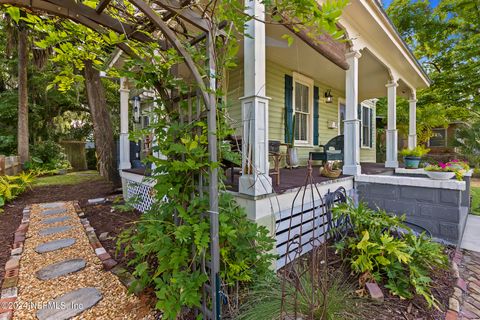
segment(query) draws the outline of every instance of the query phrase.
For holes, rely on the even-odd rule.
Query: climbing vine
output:
[[[122,235],[119,246],[125,244],[127,253],[134,252],[134,257],[130,262],[137,280],[132,288],[154,288],[157,300],[156,307],[163,312],[165,318],[176,319],[192,313],[192,309],[201,307],[202,287],[208,280],[207,264],[210,259],[209,197],[218,197],[219,209],[220,274],[222,283],[222,301],[227,307],[226,312],[234,313],[239,303],[240,293],[248,284],[270,272],[275,257],[272,253],[275,244],[268,229],[247,219],[245,211],[226,190],[223,184],[224,176],[219,163],[210,163],[208,149],[208,129],[206,121],[207,106],[203,103],[200,92],[207,89],[197,85],[188,77],[182,77],[178,66],[185,60],[175,49],[159,50],[156,43],[143,44],[130,43],[137,56],[127,60],[122,70],[109,70],[111,75],[125,76],[137,88],[161,88],[155,102],[156,106],[151,117],[157,119],[146,129],[132,135],[132,140],[154,132],[154,145],[152,151],[160,153],[163,157],[148,157],[153,169],[155,204],[132,229]],[[234,133],[227,124],[225,114],[228,107],[225,99],[226,91],[224,79],[230,69],[237,68],[239,41],[244,35],[244,25],[252,18],[244,14],[245,8],[240,1],[216,1],[211,10],[204,7],[216,28],[223,21],[229,22],[223,30],[223,36],[215,39],[214,49],[216,89],[212,92],[217,98],[217,129],[215,133],[218,143],[219,161],[224,158],[231,159],[237,157],[223,141],[227,136]],[[295,31],[305,31],[309,34],[328,32],[336,39],[344,34],[337,28],[336,23],[347,1],[328,1],[321,9],[315,0],[297,0],[293,1],[264,1],[272,23],[283,24],[288,22]],[[207,78],[211,76],[208,66],[207,46],[203,42],[195,45],[184,44],[201,76]],[[209,195],[207,185],[211,168],[219,168],[219,195]],[[288,21],[288,17],[297,17]]]

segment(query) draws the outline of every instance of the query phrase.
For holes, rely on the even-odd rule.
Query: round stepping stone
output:
[[[55,224],[53,223],[63,222],[70,219],[70,217],[68,216],[61,216],[59,217],[51,218],[43,220],[42,223],[43,224]]]
[[[52,227],[43,229],[39,231],[39,235],[41,236],[45,236],[59,233],[67,231],[72,229],[72,226],[59,226],[57,227]]]
[[[41,213],[44,215],[54,215],[64,213],[66,213],[66,208],[59,208],[57,209],[52,209],[46,210]]]
[[[45,308],[38,311],[36,315],[39,320],[64,320],[69,319],[89,309],[99,302],[103,298],[99,290],[91,287],[88,287],[75,290],[67,293],[48,302]]]
[[[65,202],[56,202],[52,203],[49,203],[41,204],[40,207],[45,208],[54,208],[62,206],[66,205],[65,204]]]
[[[48,242],[38,245],[35,249],[36,252],[41,254],[42,253],[50,252],[53,251],[69,247],[73,245],[76,241],[75,239],[71,238],[67,238],[65,239],[61,239]]]
[[[81,259],[70,259],[72,260],[67,260],[57,263],[49,265],[36,272],[36,277],[41,280],[48,280],[79,271],[85,268],[86,264],[85,260]]]

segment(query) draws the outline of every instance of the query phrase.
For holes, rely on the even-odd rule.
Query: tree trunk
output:
[[[22,164],[29,160],[29,136],[28,113],[28,89],[27,76],[28,54],[28,31],[23,22],[20,22],[18,36],[18,131],[17,135],[18,145],[17,149],[18,155]]]
[[[90,111],[92,118],[95,144],[98,162],[98,168],[101,176],[114,183],[118,183],[118,174],[116,168],[115,153],[115,149],[112,126],[110,116],[106,102],[105,90],[101,81],[100,72],[94,68],[91,59],[84,61],[84,73],[86,92]]]

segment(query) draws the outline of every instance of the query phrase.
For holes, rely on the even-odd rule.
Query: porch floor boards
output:
[[[278,194],[303,186],[307,176],[307,167],[299,167],[294,169],[280,168],[280,185],[275,184],[276,176],[271,176],[273,185],[274,192]],[[393,175],[394,169],[386,168],[383,163],[362,163],[362,174],[374,174]],[[313,179],[315,183],[319,183],[339,179],[343,177],[347,177],[347,175],[341,175],[337,178],[329,178],[320,176],[320,166],[313,166]],[[239,179],[239,175],[235,175],[233,183],[230,180],[230,171],[226,172],[227,177],[226,184],[228,189],[232,191],[238,192]]]
[[[284,168],[280,169],[280,184],[276,186],[275,181],[276,177],[272,175],[273,187],[275,193],[280,194],[292,189],[294,189],[303,186],[305,182],[307,174],[307,167],[299,167],[294,169],[290,169]],[[385,168],[384,163],[362,163],[361,166],[362,170],[362,174],[369,174],[378,175],[376,174],[390,175],[394,175],[394,170],[389,168]],[[239,178],[239,174],[235,174],[233,184],[230,178],[229,168],[226,173],[227,178],[224,182],[226,185],[228,190],[238,192]],[[320,166],[314,166],[313,171],[313,179],[315,183],[319,183],[332,180],[336,180],[336,178],[328,178],[319,175],[320,170]],[[145,168],[136,168],[132,169],[126,169],[123,171],[140,175],[145,175]],[[342,175],[338,178],[346,177],[346,175]]]

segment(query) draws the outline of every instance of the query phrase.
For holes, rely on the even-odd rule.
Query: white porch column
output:
[[[398,154],[398,132],[396,128],[396,89],[398,85],[397,81],[392,81],[386,85],[388,93],[387,92],[388,104],[388,120],[386,140],[386,158],[385,167],[390,168],[398,168],[397,152]]]
[[[120,153],[119,170],[131,168],[130,157],[130,143],[128,138],[129,134],[129,98],[129,92],[128,83],[126,78],[122,77],[120,80],[120,140],[119,145]]]
[[[408,148],[410,149],[414,149],[417,145],[416,121],[416,105],[417,101],[416,96],[416,92],[414,91],[413,90],[411,98],[409,101],[409,127]]]
[[[269,175],[268,148],[268,108],[269,100],[266,96],[266,69],[265,24],[262,22],[265,18],[265,9],[260,0],[250,0],[246,2],[246,13],[257,18],[248,22],[246,32],[250,37],[244,37],[244,97],[241,98],[242,108],[243,131],[242,150],[242,175],[239,180],[239,192],[245,194],[255,196],[272,193],[272,181]]]
[[[344,160],[343,173],[349,175],[357,175],[361,173],[360,160],[360,121],[358,118],[358,60],[361,56],[360,51],[353,51],[346,54],[346,58],[350,68],[346,72],[346,112],[344,123]]]

